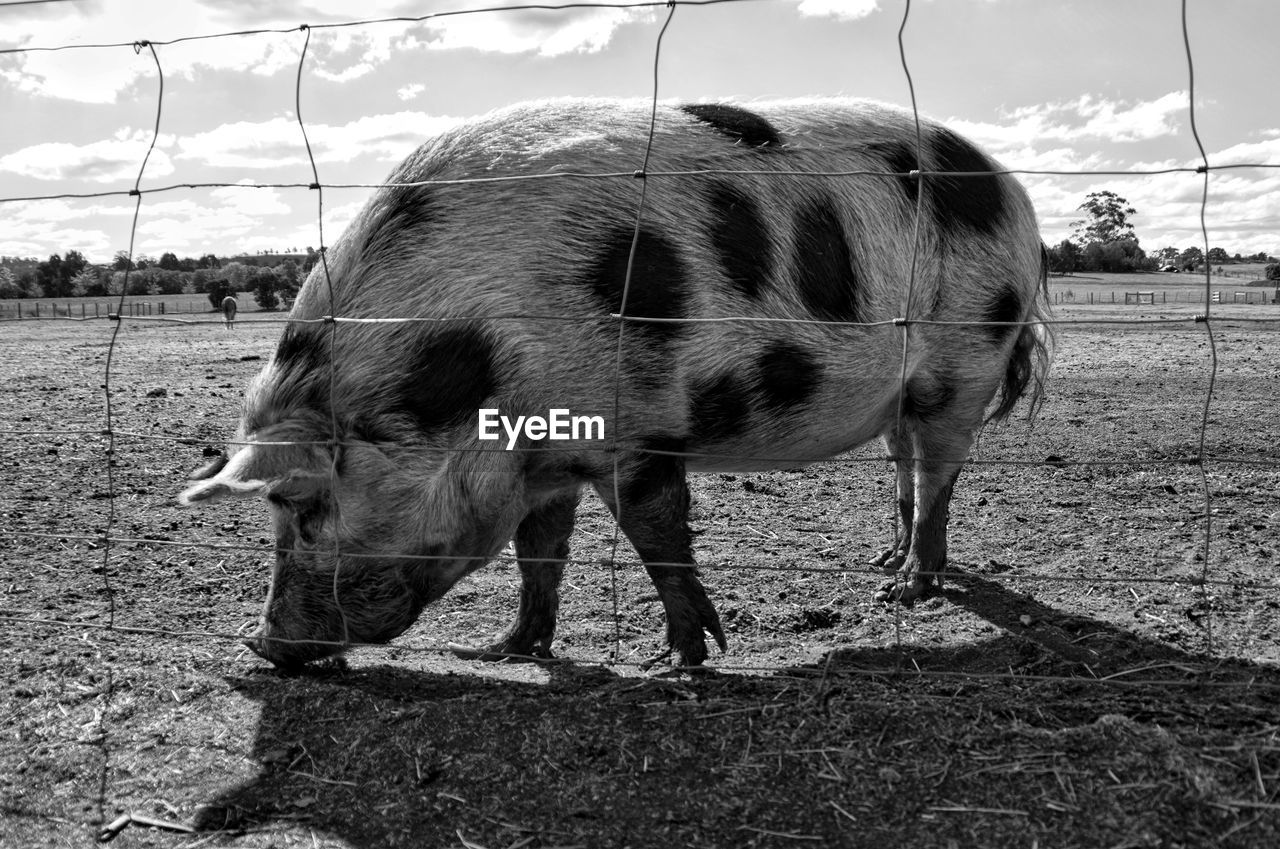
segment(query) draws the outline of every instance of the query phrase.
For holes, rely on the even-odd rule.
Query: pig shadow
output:
[[[998,582],[949,566],[944,589],[931,594],[972,613],[999,629],[998,635],[970,643],[934,648],[912,644],[889,647],[834,648],[823,660],[824,665],[838,668],[899,669],[966,674],[988,673],[1097,679],[1196,682],[1250,681],[1261,675],[1280,682],[1271,668],[1206,652],[1183,650],[1168,642],[1139,635],[1112,622],[1061,610]],[[1198,600],[1183,612],[1188,629],[1204,628],[1207,611]]]
[[[581,694],[628,687],[637,683],[600,667],[558,662],[546,665],[549,681],[541,684],[380,666],[345,669],[327,666],[288,676],[267,668],[226,680],[234,692],[261,704],[261,716],[249,755],[259,766],[259,774],[246,783],[223,791],[199,808],[191,825],[198,831],[237,834],[266,830],[274,823],[294,823],[335,835],[357,846],[420,845],[458,845],[458,821],[466,821],[465,810],[507,797],[537,799],[545,770],[515,768],[510,759],[512,734],[525,739],[535,725],[551,746],[572,749],[594,723],[582,711]],[[639,682],[661,698],[662,683]]]
[[[1263,686],[1266,712],[1280,683],[1276,670],[1179,650],[1100,620],[1066,613],[977,575],[951,574],[943,598],[990,621],[1001,633],[974,643],[933,649],[915,646],[832,649],[821,662],[761,675],[710,674],[693,680],[623,677],[606,668],[561,662],[548,665],[546,683],[521,683],[462,672],[450,674],[382,666],[320,670],[289,677],[264,669],[228,681],[234,691],[261,704],[261,716],[250,753],[260,772],[249,781],[221,792],[199,810],[192,825],[200,831],[233,835],[291,824],[321,831],[363,848],[396,845],[556,845],[603,837],[615,818],[658,812],[677,821],[700,822],[699,799],[719,791],[721,779],[695,755],[657,777],[637,775],[651,763],[665,761],[671,743],[697,751],[704,728],[687,720],[699,711],[746,727],[759,706],[787,701],[821,714],[824,695],[844,691],[856,702],[874,686],[910,697],[902,682],[922,680],[913,670],[1014,674],[1032,685],[1043,676],[1128,679],[1125,671],[1139,670],[1147,678],[1250,681]],[[1057,722],[1089,721],[1117,706],[1092,683],[1082,698],[1068,687],[1026,709],[1029,717],[1049,715]],[[1165,687],[1144,694],[1145,703],[1186,702],[1199,720],[1223,713],[1213,695]],[[774,792],[766,781],[734,791],[753,798],[743,804],[768,807]],[[1004,689],[991,696],[998,703],[1017,701]],[[913,674],[895,681],[894,667]]]

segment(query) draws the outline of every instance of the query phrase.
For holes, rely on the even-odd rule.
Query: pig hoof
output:
[[[899,548],[890,548],[878,554],[869,561],[869,565],[873,568],[892,572],[898,570],[906,558],[906,551]]]
[[[477,660],[485,662],[530,662],[556,660],[550,649],[538,644],[531,646],[515,646],[502,641],[489,647],[481,648],[451,642],[446,645],[454,655],[465,660]]]
[[[669,659],[672,654],[672,649],[668,648],[662,652],[641,662],[639,668],[643,671],[648,672],[655,666]]]
[[[687,654],[668,648],[659,654],[644,661],[640,665],[641,671],[650,672],[654,667],[671,660],[671,667],[655,673],[654,677],[671,677],[708,675],[712,671],[701,665],[701,660],[693,660],[697,653]],[[701,653],[705,658],[705,647]]]
[[[895,579],[882,584],[873,596],[874,601],[880,603],[887,603],[896,602],[908,606],[925,594],[929,587],[928,582],[918,577],[905,581]]]

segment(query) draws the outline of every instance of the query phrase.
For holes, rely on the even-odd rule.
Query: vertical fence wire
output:
[[[117,498],[115,474],[116,458],[116,440],[112,399],[112,367],[123,319],[123,308],[128,276],[135,247],[137,227],[143,198],[141,183],[148,163],[159,138],[164,98],[164,73],[154,45],[144,41],[134,45],[135,53],[140,53],[143,46],[147,48],[155,64],[158,89],[155,121],[151,140],[141,163],[131,194],[136,197],[130,229],[125,284],[122,289],[105,356],[103,383],[103,407],[104,433],[106,440],[107,513],[102,539],[102,582],[107,608],[107,627],[103,634],[106,644],[111,644],[116,614],[116,595],[112,580],[111,543],[117,517]],[[111,770],[111,756],[109,719],[115,700],[115,670],[108,653],[103,651],[105,685],[102,689],[102,708],[98,715],[96,739],[101,753],[96,803],[99,822],[106,822],[107,800]]]
[[[1200,588],[1201,600],[1206,610],[1205,625],[1209,648],[1213,649],[1213,612],[1209,600],[1207,580],[1210,574],[1213,521],[1212,512],[1213,498],[1211,485],[1206,467],[1207,460],[1205,446],[1219,364],[1212,320],[1212,284],[1208,259],[1209,249],[1206,215],[1209,194],[1210,164],[1198,131],[1196,116],[1194,63],[1187,17],[1187,0],[1180,0],[1180,23],[1185,53],[1188,77],[1188,117],[1190,129],[1202,163],[1197,170],[1203,175],[1199,211],[1199,222],[1205,258],[1205,288],[1202,318],[1210,351],[1208,381],[1202,406],[1196,453],[1196,465],[1204,496],[1204,532]]]
[[[329,358],[328,378],[329,384],[328,422],[330,431],[328,472],[329,480],[329,505],[335,527],[341,522],[341,513],[339,472],[341,441],[337,410],[338,312],[334,288],[328,262],[323,226],[324,208],[323,186],[320,181],[314,155],[302,115],[302,84],[304,68],[311,37],[311,26],[302,25],[305,36],[298,63],[295,90],[295,112],[304,143],[313,179],[310,188],[317,192],[317,225],[319,261],[329,306],[328,314],[324,319],[328,328]],[[331,594],[341,627],[341,643],[348,646],[351,642],[349,620],[340,593],[340,579],[343,567],[340,534],[334,533],[331,551],[334,565],[331,587]]]
[[[624,344],[627,319],[627,306],[641,234],[648,191],[648,171],[656,131],[662,42],[673,19],[678,4],[672,0],[668,5],[668,11],[656,38],[652,66],[652,90],[649,121],[643,159],[639,170],[634,175],[640,185],[631,240],[628,251],[617,318],[617,338],[614,369],[613,416],[613,429],[615,440],[612,451],[613,479],[612,483],[615,518],[613,523],[608,564],[610,577],[614,643],[613,660],[618,662],[621,652],[620,615],[618,601],[617,563],[624,509],[619,481],[621,471],[619,450],[616,443],[621,415],[621,388],[623,375]]]

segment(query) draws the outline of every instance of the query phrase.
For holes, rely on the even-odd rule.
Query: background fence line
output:
[[[151,142],[132,189],[106,192],[87,192],[25,197],[0,197],[0,204],[71,198],[79,199],[129,196],[136,200],[128,256],[132,262],[139,213],[145,199],[157,194],[183,189],[191,190],[223,187],[301,189],[317,192],[317,222],[320,258],[311,285],[322,284],[328,288],[329,316],[320,320],[306,320],[269,316],[253,318],[255,322],[279,324],[327,324],[331,355],[337,353],[334,341],[340,323],[388,323],[437,322],[441,320],[389,316],[367,319],[341,316],[335,308],[334,290],[327,261],[324,229],[324,189],[366,189],[393,186],[410,187],[466,183],[511,182],[529,179],[586,179],[639,180],[636,219],[619,312],[605,321],[614,321],[619,329],[615,376],[620,374],[623,336],[629,322],[646,321],[625,316],[628,290],[644,213],[646,184],[649,179],[688,179],[717,174],[758,174],[778,176],[788,173],[715,170],[648,172],[648,149],[638,171],[593,174],[569,172],[529,177],[505,177],[376,184],[322,182],[306,133],[306,125],[302,117],[302,92],[307,49],[312,29],[420,22],[444,16],[491,13],[532,9],[559,10],[604,6],[616,8],[666,7],[667,13],[655,44],[653,62],[654,84],[652,103],[655,111],[660,100],[658,88],[662,37],[674,19],[677,8],[683,5],[697,6],[752,1],[745,0],[664,0],[621,4],[577,3],[553,4],[533,4],[485,9],[446,11],[418,17],[400,17],[326,24],[303,25],[295,29],[265,29],[198,35],[164,41],[141,41],[118,44],[67,45],[0,50],[0,54],[27,52],[102,48],[149,49],[155,61],[159,92],[157,98],[156,120]],[[244,37],[252,35],[284,36],[303,30],[306,38],[298,60],[295,108],[314,178],[312,183],[263,183],[250,185],[235,183],[194,183],[142,188],[148,158],[159,137],[164,107],[164,76],[156,46],[176,45],[199,39]],[[117,337],[126,320],[142,327],[163,323],[182,325],[221,324],[221,319],[190,319],[171,317],[161,304],[161,315],[137,313],[147,310],[136,303],[128,303],[122,291],[113,315],[99,316],[95,305],[95,315],[91,318],[82,310],[80,319],[71,316],[37,315],[32,320],[42,321],[110,319],[113,323],[103,374],[104,412],[101,430],[47,429],[0,430],[7,437],[25,437],[54,434],[82,437],[97,437],[106,441],[103,466],[107,477],[105,530],[99,534],[68,533],[44,534],[6,529],[12,536],[29,539],[47,539],[90,544],[101,552],[102,583],[106,599],[106,623],[75,622],[59,617],[0,615],[0,621],[12,626],[20,626],[32,635],[45,628],[93,630],[108,637],[113,633],[139,634],[174,640],[196,639],[218,641],[234,641],[241,638],[239,634],[204,630],[145,628],[116,624],[118,591],[112,581],[115,563],[121,546],[177,547],[225,551],[247,551],[269,555],[279,550],[273,545],[258,546],[203,542],[148,539],[119,534],[116,530],[120,517],[118,502],[121,496],[115,477],[113,460],[121,453],[120,442],[128,439],[165,440],[191,446],[216,444],[210,440],[193,436],[162,433],[136,433],[116,429],[112,404],[115,369],[113,359],[118,347]],[[1053,468],[1080,466],[1194,466],[1198,475],[1202,497],[1203,559],[1197,584],[1204,599],[1209,587],[1220,586],[1271,592],[1280,592],[1280,584],[1213,576],[1212,546],[1215,532],[1213,521],[1214,498],[1206,469],[1209,464],[1230,464],[1245,467],[1280,468],[1280,459],[1221,456],[1207,449],[1206,442],[1219,372],[1215,323],[1253,325],[1274,324],[1278,319],[1252,316],[1219,317],[1214,309],[1218,302],[1213,293],[1214,282],[1206,264],[1202,297],[1195,301],[1203,310],[1201,314],[1179,318],[1156,317],[1127,319],[1101,318],[1051,319],[1043,323],[1051,326],[1128,325],[1203,325],[1211,356],[1203,375],[1208,381],[1199,410],[1199,423],[1187,431],[1196,441],[1196,450],[1173,458],[1067,460],[1059,458],[1036,461],[1001,458],[969,458],[965,465],[1047,466]],[[1182,1],[1182,28],[1187,58],[1191,126],[1203,164],[1197,167],[1148,170],[1096,171],[1058,171],[1011,169],[995,172],[1019,175],[1134,175],[1182,173],[1203,175],[1200,224],[1206,256],[1209,248],[1205,216],[1208,202],[1210,172],[1230,168],[1276,168],[1280,166],[1261,163],[1212,166],[1200,141],[1195,122],[1194,68],[1189,30],[1186,19],[1186,3]],[[573,663],[636,666],[641,664],[622,658],[618,608],[617,567],[635,568],[642,564],[637,558],[618,556],[621,543],[619,521],[614,518],[610,555],[607,559],[613,587],[612,593],[614,636],[613,646],[607,658],[571,657]],[[105,663],[108,679],[104,692],[106,706],[101,713],[97,734],[102,753],[98,803],[100,816],[106,812],[111,786],[111,729],[108,717],[114,694],[113,664]],[[983,577],[994,581],[1131,582],[1138,581],[1156,584],[1188,584],[1188,578],[1153,575],[1146,578],[1118,578],[1102,575],[1029,575],[997,574]],[[1134,675],[1119,673],[1085,680],[1099,685],[1120,686],[1141,683],[1175,686],[1236,685],[1228,683],[1164,676],[1148,677],[1143,672],[1164,673],[1166,665],[1136,670]],[[762,571],[883,575],[881,570],[866,566],[837,566],[827,567],[739,565],[705,562],[696,567],[705,570],[755,570]],[[888,323],[902,326],[903,370],[897,377],[900,398],[905,397],[908,327],[913,324],[1000,325],[1021,326],[1032,322],[947,322],[912,318],[908,307],[907,316]],[[939,172],[915,170],[908,172],[832,172],[821,174],[805,172],[805,176],[832,176],[853,179],[914,178],[918,183],[930,175],[966,176],[964,172]],[[869,675],[891,673],[946,678],[1010,678],[1015,674],[915,671],[899,666],[891,669],[852,670],[853,674]],[[903,35],[911,15],[911,2],[906,0],[899,37],[899,46],[904,72],[912,89],[912,110],[919,121]],[[892,462],[892,457],[857,458],[844,456],[825,462],[832,466]],[[451,649],[443,645],[424,646],[398,646],[398,650],[413,653],[452,655]],[[813,324],[859,327],[882,325],[887,322],[830,322],[780,319],[780,323]],[[336,393],[331,391],[330,418],[331,440],[326,445],[343,445],[332,399]],[[553,321],[584,321],[577,317],[483,315],[485,320],[538,318]],[[718,669],[756,672],[776,670],[780,667],[760,665],[737,665],[716,663]],[[337,516],[337,470],[335,457],[329,466],[332,506]],[[900,651],[903,645],[900,608],[895,606],[895,624],[898,630],[895,645]],[[576,565],[600,566],[599,559],[571,558],[563,562]],[[708,320],[719,322],[759,322],[763,320],[746,317],[726,317]],[[616,439],[612,450],[615,464],[614,486],[617,486],[617,445],[626,444],[626,440]],[[330,356],[330,390],[335,382],[336,357]],[[515,556],[504,552],[494,561],[512,564],[516,562]],[[917,192],[916,220],[918,228],[923,192]],[[426,557],[404,554],[403,559],[439,560],[450,558]],[[916,161],[921,161],[921,142],[917,123]],[[913,270],[908,297],[913,290],[915,258],[918,254],[918,230],[917,249],[913,255]],[[615,380],[615,422],[617,410],[620,380]],[[0,322],[25,320],[20,313],[16,319],[0,314]],[[1205,620],[1211,629],[1214,614],[1210,608]],[[888,504],[890,515],[897,517],[896,505]],[[337,573],[335,569],[334,592],[342,610],[337,591]],[[653,145],[653,121],[651,117],[649,147]],[[967,176],[990,176],[990,172],[976,172]],[[128,270],[126,266],[124,291],[128,291]],[[556,448],[518,449],[544,452]],[[1042,676],[1046,680],[1064,680],[1059,676]],[[692,564],[659,564],[691,568]],[[271,638],[286,643],[321,641],[296,641]],[[463,321],[474,317],[461,317],[447,320]],[[1037,677],[1019,674],[1019,680]],[[1209,630],[1209,643],[1213,646],[1213,635]],[[344,557],[360,557],[343,552]],[[347,640],[340,645],[356,645]],[[1181,303],[1175,292],[1174,303]],[[1087,293],[1091,303],[1094,293]]]

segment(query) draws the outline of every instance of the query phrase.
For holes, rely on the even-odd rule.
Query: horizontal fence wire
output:
[[[997,168],[989,171],[943,171],[916,169],[908,172],[864,169],[817,171],[738,169],[648,170],[622,172],[570,172],[398,182],[394,181],[376,183],[326,182],[322,187],[332,189],[371,189],[494,184],[567,180],[590,180],[647,179],[741,176],[821,178],[875,177],[896,179],[922,177],[989,177],[993,175],[1060,176],[1152,176],[1174,174],[1207,174],[1211,171],[1250,169],[1280,169],[1280,163],[1251,162],[1155,169],[1143,169],[1080,171]],[[320,183],[250,183],[201,182],[173,184],[145,189],[0,197],[0,204],[52,200],[134,197],[140,194],[158,194],[182,190],[226,188],[239,189],[320,189]]]
[[[694,180],[724,176],[787,178],[910,179],[923,188],[928,177],[990,177],[993,172],[839,170],[821,171],[707,169],[648,170],[658,105],[662,40],[681,6],[710,6],[763,0],[658,0],[654,2],[530,4],[441,11],[430,14],[200,34],[165,40],[7,48],[0,55],[92,49],[147,49],[155,62],[158,90],[155,128],[132,189],[0,197],[0,204],[129,197],[135,201],[125,277],[115,313],[104,317],[43,316],[38,318],[4,317],[0,321],[110,321],[113,325],[103,373],[103,427],[4,428],[0,434],[20,438],[59,435],[101,440],[107,481],[106,514],[101,533],[40,533],[8,529],[11,539],[79,544],[100,552],[106,623],[3,612],[0,621],[14,628],[96,631],[172,640],[239,641],[244,635],[225,631],[151,628],[117,623],[119,591],[113,581],[121,547],[238,552],[266,557],[307,551],[278,546],[154,539],[118,533],[121,494],[114,467],[126,440],[157,440],[188,446],[235,445],[308,445],[330,449],[353,444],[342,439],[336,406],[336,335],[339,324],[433,324],[476,321],[594,322],[617,326],[614,409],[617,414],[624,337],[630,326],[668,322],[684,324],[719,323],[901,329],[902,367],[896,376],[901,424],[911,326],[999,327],[1176,326],[1203,327],[1209,355],[1192,451],[1179,450],[1176,456],[1123,459],[1064,459],[967,458],[964,465],[1067,468],[1192,466],[1197,470],[1201,492],[1201,564],[1197,575],[1161,576],[983,574],[983,581],[1181,584],[1199,587],[1204,602],[1211,587],[1277,592],[1280,583],[1212,575],[1214,497],[1206,468],[1215,464],[1252,468],[1280,469],[1280,458],[1228,456],[1208,450],[1207,439],[1219,369],[1215,324],[1252,326],[1280,322],[1277,318],[1214,315],[1210,271],[1206,262],[1203,312],[1188,317],[1045,319],[1041,321],[960,322],[916,317],[912,311],[924,191],[916,191],[913,261],[905,314],[893,320],[866,322],[748,316],[662,319],[625,315],[645,206],[645,190],[651,180]],[[301,105],[307,50],[313,30],[420,23],[462,15],[497,14],[531,10],[562,11],[593,8],[667,10],[654,44],[651,113],[644,161],[629,170],[376,183],[322,181],[308,138]],[[221,325],[223,321],[124,314],[139,213],[146,198],[172,192],[217,188],[315,190],[320,261],[308,285],[326,288],[330,314],[318,319],[255,316],[254,323],[327,326],[330,351],[329,440],[291,442],[212,440],[187,434],[134,432],[117,428],[114,404],[118,334],[125,321],[140,327]],[[428,317],[402,316],[357,317],[338,314],[323,230],[325,191],[475,185],[546,180],[628,180],[637,187],[636,216],[618,313],[607,316],[560,316],[516,313]],[[298,60],[294,108],[314,179],[307,183],[181,183],[143,188],[147,162],[160,136],[165,101],[163,68],[156,49],[202,40],[299,34],[306,38]],[[1201,160],[1199,165],[1153,169],[1082,170],[1000,169],[993,173],[1030,176],[1138,176],[1180,174],[1201,175],[1200,226],[1206,257],[1209,249],[1206,216],[1211,172],[1280,168],[1268,162],[1211,164],[1196,124],[1194,64],[1185,1],[1181,2],[1181,22],[1189,83],[1190,126]],[[575,663],[644,667],[622,653],[617,570],[650,566],[693,568],[692,563],[664,563],[620,556],[622,515],[614,516],[604,558],[556,558],[553,563],[606,568],[610,576],[614,645],[604,656],[566,658]],[[1237,686],[1205,678],[1211,667],[1185,663],[1154,663],[1147,667],[1080,680],[1109,685]],[[898,664],[892,668],[841,668],[848,675],[914,674],[928,679],[1058,681],[1062,676],[912,670],[904,664],[901,612],[893,607]],[[102,754],[97,804],[103,815],[110,795],[112,668],[109,664],[97,733]],[[714,561],[697,565],[703,570],[884,575],[882,569],[864,566],[728,564]],[[787,464],[789,457],[752,457],[663,450],[619,437],[603,448],[613,456],[616,504],[619,450],[696,459],[745,459]],[[918,112],[904,39],[913,5],[905,0],[898,48],[916,122],[916,161],[922,161]],[[838,457],[826,463],[836,466],[924,459],[891,454],[875,457]],[[793,667],[716,663],[718,670],[800,674]],[[470,556],[429,556],[404,553],[377,557],[431,563],[477,559]],[[327,472],[332,511],[339,515],[337,455],[334,451]],[[396,652],[449,655],[455,650],[445,645],[397,645]],[[344,649],[364,645],[348,638],[338,641],[269,640]],[[342,550],[335,534],[333,557],[356,562],[374,556]],[[508,566],[541,561],[504,552],[491,559]],[[346,626],[336,569],[332,595]],[[516,450],[539,452],[566,450],[552,447],[522,447]],[[422,451],[462,452],[488,449],[443,448]],[[1209,641],[1213,646],[1212,613],[1207,618]]]

